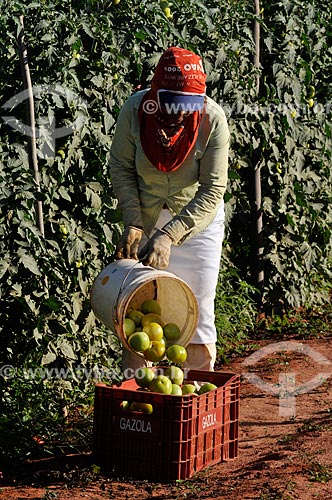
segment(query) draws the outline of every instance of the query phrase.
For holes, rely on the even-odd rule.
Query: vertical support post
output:
[[[19,19],[21,27],[18,39],[18,45],[22,71],[24,86],[28,93],[28,124],[30,128],[29,145],[30,145],[29,154],[30,161],[34,171],[34,176],[37,192],[41,193],[40,182],[40,176],[38,166],[35,123],[34,100],[33,91],[26,47],[24,41],[24,16],[20,14]],[[45,237],[42,201],[37,200],[37,220],[39,229],[43,237]]]
[[[264,253],[263,242],[263,223],[261,203],[261,167],[254,164],[255,168],[254,179],[255,203],[256,238],[256,286],[259,291],[258,306],[260,311],[262,306],[264,289],[264,278],[263,257]],[[260,0],[255,0],[255,11],[256,17],[254,27],[255,53],[254,56],[254,66],[257,71],[256,80],[256,95],[259,96],[260,86],[260,78],[259,74],[260,62],[260,24],[258,19],[260,16]]]

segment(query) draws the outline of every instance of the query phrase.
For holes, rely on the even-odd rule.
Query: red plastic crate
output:
[[[190,370],[186,379],[214,383],[218,388],[199,396],[190,394],[182,396],[166,395],[144,391],[137,391],[138,387],[134,379],[126,381],[119,387],[98,383],[95,389],[93,439],[94,460],[102,465],[106,471],[111,470],[126,476],[161,481],[169,481],[189,478],[207,466],[238,457],[239,400],[240,376],[233,373]],[[149,403],[153,405],[153,414],[145,414],[138,412],[124,411],[121,406],[122,401],[130,401]]]

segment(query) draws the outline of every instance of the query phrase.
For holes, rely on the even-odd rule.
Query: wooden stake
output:
[[[29,158],[34,171],[34,176],[37,192],[41,193],[40,182],[40,176],[38,166],[36,136],[35,121],[34,102],[34,98],[30,72],[28,61],[27,50],[24,41],[24,16],[20,14],[19,19],[21,27],[18,39],[18,45],[22,71],[24,86],[28,93],[28,125],[30,128],[31,133],[29,137],[29,142],[30,146],[29,151]],[[43,213],[43,206],[41,201],[37,199],[37,217],[39,230],[44,238],[45,235]]]
[[[256,273],[257,287],[259,291],[259,297],[258,304],[260,310],[262,306],[264,288],[264,280],[263,257],[264,253],[263,242],[263,224],[261,204],[261,171],[260,167],[255,166],[255,177],[254,182],[255,196],[256,234],[257,238],[256,247]],[[254,32],[255,47],[254,62],[255,69],[257,70],[256,83],[256,95],[259,96],[260,86],[260,78],[259,74],[260,62],[260,22],[256,19],[260,17],[260,4],[259,0],[255,0],[255,11],[257,18],[255,19]]]

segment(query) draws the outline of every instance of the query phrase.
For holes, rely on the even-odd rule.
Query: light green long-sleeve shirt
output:
[[[173,244],[180,245],[203,230],[211,223],[215,216],[226,189],[227,181],[229,138],[229,131],[224,111],[211,98],[207,97],[206,108],[201,120],[197,139],[189,155],[180,167],[172,172],[162,172],[152,165],[142,149],[138,111],[141,100],[147,90],[143,90],[129,97],[120,112],[110,152],[110,163],[112,186],[122,212],[125,226],[132,225],[143,226],[145,233],[149,236],[165,203],[174,216],[164,227],[173,240]]]

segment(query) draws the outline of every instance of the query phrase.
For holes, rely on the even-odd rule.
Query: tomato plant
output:
[[[155,64],[163,50],[170,45],[178,45],[201,53],[208,76],[208,92],[226,111],[232,136],[228,187],[226,195],[226,234],[216,308],[216,318],[220,339],[220,351],[224,352],[223,335],[228,316],[234,318],[227,331],[234,332],[228,343],[241,339],[253,321],[255,309],[249,297],[255,284],[252,271],[255,259],[255,227],[257,214],[253,186],[254,171],[261,168],[264,253],[264,309],[272,314],[287,308],[325,303],[331,288],[332,223],[331,132],[331,7],[309,0],[261,2],[261,13],[257,20],[253,1],[173,0],[170,5],[160,1],[55,0],[51,3],[4,0],[0,6],[0,103],[1,107],[0,134],[0,295],[1,361],[12,366],[66,370],[68,383],[55,379],[55,394],[66,394],[72,401],[82,399],[93,390],[91,370],[97,366],[114,379],[119,372],[120,348],[117,338],[93,317],[88,296],[94,278],[111,259],[122,227],[121,214],[114,199],[108,165],[108,155],[119,110],[127,97],[135,90],[149,85]],[[26,121],[27,100],[20,93],[24,88],[17,40],[21,29],[19,14],[23,15],[29,68],[32,80],[37,133],[37,153],[41,190],[37,189],[29,153],[31,144]],[[254,20],[259,22],[261,30],[261,56],[258,70],[254,64]],[[7,405],[3,415],[10,415],[14,396],[12,379],[3,377],[0,381],[7,395]],[[25,381],[21,395],[29,404],[36,386]],[[35,204],[43,207],[44,235],[39,228]],[[236,304],[243,304],[249,315],[237,313]],[[32,421],[32,413],[26,412],[25,421]],[[77,375],[77,369],[86,371],[82,378]],[[49,391],[45,382],[45,399]]]

